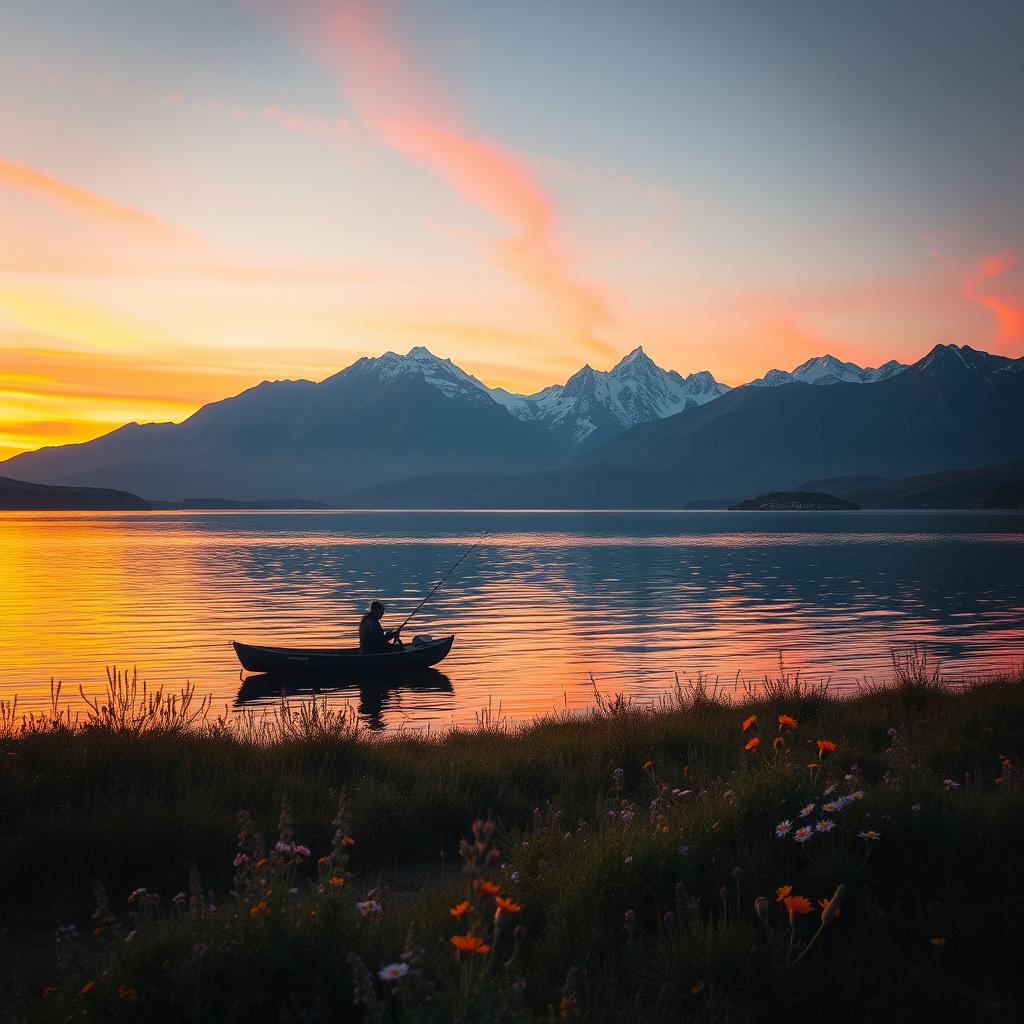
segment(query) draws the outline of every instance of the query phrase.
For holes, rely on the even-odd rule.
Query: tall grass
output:
[[[552,714],[529,724],[510,723],[496,707],[481,713],[478,731],[383,737],[364,735],[351,712],[315,701],[281,706],[228,723],[185,692],[168,696],[112,671],[106,692],[74,718],[55,687],[50,713],[21,718],[13,701],[0,714],[0,891],[8,970],[2,994],[13,1020],[757,1020],[797,1014],[803,1019],[1011,1019],[1024,1008],[1016,961],[1022,925],[1024,670],[974,685],[944,685],[931,663],[900,660],[893,682],[842,700],[785,672],[757,691],[728,690],[703,677],[681,682],[654,707],[601,695],[587,714]],[[402,864],[412,864],[429,883],[401,893]],[[812,905],[787,908],[776,893],[786,885]],[[461,859],[469,870],[456,882],[447,866]],[[52,952],[38,952],[37,929],[49,934]],[[792,838],[805,822],[813,831],[807,844]]]

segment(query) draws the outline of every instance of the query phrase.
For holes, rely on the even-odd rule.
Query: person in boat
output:
[[[403,647],[400,637],[401,628],[385,631],[381,625],[381,620],[386,609],[383,603],[375,599],[371,604],[367,613],[362,616],[359,626],[359,642],[361,653],[377,653],[386,652],[393,647]]]

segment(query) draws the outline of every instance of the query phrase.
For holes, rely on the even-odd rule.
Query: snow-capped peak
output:
[[[750,382],[751,386],[775,386],[796,381],[819,385],[829,385],[842,382],[855,383],[870,383],[886,379],[906,369],[906,365],[892,360],[876,368],[863,368],[854,363],[842,361],[830,354],[825,354],[807,360],[791,371],[775,369],[771,370],[761,378]]]

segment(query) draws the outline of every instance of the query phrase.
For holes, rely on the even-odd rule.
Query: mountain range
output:
[[[1024,445],[1015,410],[1024,407],[1024,362],[942,344],[910,367],[895,361],[867,370],[827,355],[806,362],[789,373],[773,371],[749,385],[730,389],[704,370],[686,376],[660,368],[638,347],[607,372],[585,366],[565,382],[526,396],[491,387],[423,347],[361,360],[318,383],[306,380],[267,381],[230,398],[205,406],[181,423],[129,424],[92,441],[23,453],[1,464],[5,473],[38,483],[116,487],[161,500],[208,494],[244,500],[276,495],[363,504],[438,505],[670,505],[703,500],[735,500],[763,490],[792,489],[807,480],[856,475],[905,476],[1021,458]]]

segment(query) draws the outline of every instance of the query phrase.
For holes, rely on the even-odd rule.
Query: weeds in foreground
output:
[[[1016,1019],[1024,1005],[1015,956],[1024,937],[1024,890],[1016,854],[1024,840],[1020,738],[1024,733],[1024,677],[953,692],[890,689],[843,701],[803,691],[730,704],[702,697],[651,709],[613,700],[589,716],[553,716],[529,727],[365,742],[340,721],[301,719],[279,744],[228,733],[146,730],[134,735],[100,723],[20,731],[0,742],[0,871],[6,903],[57,927],[51,955],[20,958],[5,992],[13,1021],[120,1020],[331,1021],[747,1020],[799,1015],[803,1019]],[[440,872],[413,894],[396,892],[387,872],[392,859],[433,861],[440,849],[461,853],[462,881]],[[97,877],[92,919],[60,894],[89,891]]]

